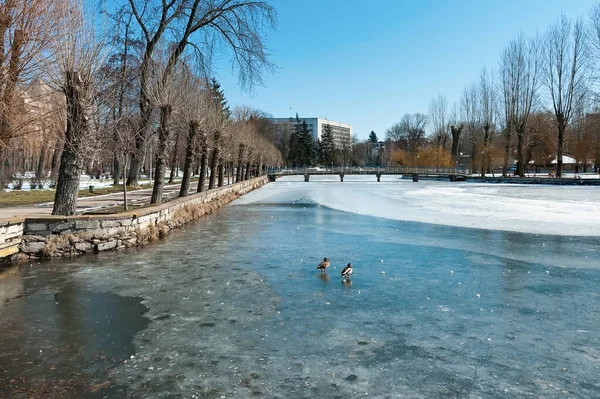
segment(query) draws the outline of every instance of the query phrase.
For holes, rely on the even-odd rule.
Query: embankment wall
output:
[[[210,190],[138,210],[109,215],[71,216],[58,216],[46,215],[0,220],[0,260],[11,260],[31,258],[46,258],[77,255],[138,246],[164,237],[172,230],[201,217],[217,209],[242,195],[267,183],[267,176],[261,176],[253,179]]]

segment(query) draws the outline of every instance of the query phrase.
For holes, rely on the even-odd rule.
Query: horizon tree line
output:
[[[526,166],[532,164],[549,166],[555,162],[555,175],[560,178],[563,173],[563,157],[567,151],[576,159],[575,171],[587,170],[590,161],[594,159],[594,169],[600,173],[600,115],[598,99],[600,60],[600,2],[591,9],[587,18],[571,19],[563,15],[542,34],[529,37],[520,34],[509,42],[502,51],[496,72],[483,67],[477,81],[465,86],[459,101],[450,106],[445,96],[440,94],[430,101],[428,116],[420,113],[408,114],[386,131],[386,140],[391,153],[390,160],[399,165],[444,166],[458,165],[462,156],[470,158],[473,171],[478,170],[483,176],[499,167],[505,177],[512,167],[517,175],[524,177]]]

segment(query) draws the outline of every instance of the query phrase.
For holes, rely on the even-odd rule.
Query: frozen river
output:
[[[600,224],[592,209],[599,204],[596,191],[578,187],[525,187],[389,181],[380,183],[336,182],[276,182],[261,188],[160,243],[136,252],[100,255],[9,270],[0,277],[3,304],[0,310],[0,397],[93,398],[511,398],[600,398]],[[351,283],[343,283],[338,274],[347,261],[355,266]],[[516,214],[507,220],[500,211],[507,200],[515,204]],[[316,266],[327,255],[333,263],[326,274],[317,273]],[[557,229],[562,235],[540,235],[539,224]],[[433,208],[440,203],[448,204],[435,217]]]

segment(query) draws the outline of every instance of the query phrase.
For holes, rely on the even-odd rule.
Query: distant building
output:
[[[379,164],[383,163],[383,155],[385,152],[385,143],[383,142],[377,142],[375,143],[369,142],[369,147],[370,145],[371,152],[370,156],[373,161],[372,163]]]
[[[324,131],[326,125],[330,125],[333,131],[334,143],[336,148],[340,149],[346,147],[350,147],[353,133],[353,129],[352,125],[333,121],[321,118],[300,118],[300,121],[306,121],[308,128],[312,135],[315,142],[320,139],[325,130]],[[271,118],[270,121],[280,128],[285,129],[291,132],[294,128],[296,121],[296,117],[290,117],[288,118]]]

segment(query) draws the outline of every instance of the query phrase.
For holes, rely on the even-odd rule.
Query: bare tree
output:
[[[485,176],[486,172],[491,172],[491,155],[493,134],[495,130],[495,123],[497,111],[496,93],[494,89],[493,77],[489,77],[485,67],[481,73],[479,83],[479,103],[481,116],[480,117],[479,135],[477,142],[481,156],[480,162],[481,172],[481,176]]]
[[[453,133],[465,136],[465,141],[470,147],[466,149],[471,151],[471,155],[470,153],[473,173],[475,169],[477,158],[477,137],[482,125],[481,124],[481,118],[480,99],[478,87],[477,83],[472,83],[464,88],[461,98],[460,109],[462,124],[462,126],[454,126]],[[460,155],[457,147],[456,152],[452,154],[456,157],[457,166],[460,162]]]
[[[445,149],[448,136],[448,105],[446,97],[439,93],[436,98],[432,99],[429,105],[429,119],[431,123],[432,133],[437,146]]]
[[[57,5],[61,3],[56,0],[4,0],[0,6],[0,184],[3,178],[3,169],[6,159],[8,147],[12,138],[19,134],[24,127],[31,132],[29,124],[31,118],[21,118],[21,123],[17,123],[14,113],[19,94],[17,89],[19,84],[32,78],[39,74],[44,61],[40,56],[49,46],[52,32],[58,21]]]
[[[226,49],[232,52],[233,66],[237,68],[240,84],[250,87],[254,84],[262,82],[261,75],[264,70],[272,68],[264,44],[263,28],[275,26],[275,16],[273,7],[266,1],[228,0],[178,0],[162,1],[161,5],[155,6],[148,0],[129,0],[130,7],[143,33],[146,43],[141,71],[140,106],[142,131],[147,131],[150,124],[152,110],[147,98],[148,75],[154,50],[163,36],[169,32],[175,32],[171,37],[173,43],[165,72],[167,75],[188,47],[192,49],[197,61],[197,65],[206,77],[211,75],[212,61],[217,49]],[[129,174],[129,180],[136,181],[139,173],[139,153],[144,141],[140,140],[138,144],[138,150]]]
[[[600,80],[600,2],[593,6],[589,13],[589,20],[590,24],[589,29],[590,44],[591,76],[591,80],[593,83],[595,97],[594,99],[597,105],[600,95],[600,86],[599,88]]]
[[[503,176],[507,174],[513,132],[516,133],[517,161],[517,173],[524,178],[524,165],[525,155],[524,150],[528,123],[531,115],[534,111],[534,106],[540,82],[541,56],[541,44],[537,38],[527,40],[522,35],[510,41],[503,51],[500,62],[501,88],[504,108],[505,130],[505,155],[503,169]]]
[[[425,137],[425,129],[427,125],[427,116],[421,113],[417,113],[413,114],[405,114],[401,120],[401,121],[395,124],[386,131],[386,138],[394,142],[397,147],[404,149],[416,154]]]
[[[123,192],[123,200],[124,210],[128,211],[128,200],[126,180],[126,173],[129,162],[129,156],[135,146],[136,139],[139,134],[139,125],[136,118],[131,115],[121,115],[118,120],[114,121],[115,125],[113,127],[113,140],[117,145],[117,149],[115,149],[114,154],[122,165],[122,168],[119,169],[123,176],[122,184]],[[113,176],[118,182],[119,176]]]
[[[135,39],[132,27],[133,23],[133,16],[126,7],[122,7],[112,15],[114,33],[111,38],[110,43],[115,51],[108,57],[106,65],[102,68],[102,79],[105,83],[107,94],[105,98],[109,99],[107,106],[110,110],[109,112],[112,126],[114,130],[113,135],[113,163],[112,168],[114,185],[118,185],[122,170],[124,160],[129,157],[119,156],[124,143],[122,133],[115,130],[121,126],[120,122],[122,118],[127,117],[128,122],[132,122],[132,112],[135,105],[135,93],[138,76],[140,60],[138,56],[139,42]],[[126,146],[134,153],[135,147]]]
[[[183,65],[169,65],[170,57],[168,49],[161,55],[165,55],[163,59],[157,59],[154,64],[151,78],[149,80],[147,95],[151,105],[159,110],[158,138],[154,170],[154,185],[150,203],[153,204],[162,201],[162,194],[165,183],[165,174],[168,154],[167,153],[171,127],[169,121],[173,111],[180,111],[185,98],[180,88],[189,85],[190,76],[186,69]],[[142,130],[139,131],[143,134]]]
[[[451,156],[455,158],[455,163],[458,167],[459,159],[459,155],[460,141],[462,137],[463,125],[459,118],[458,106],[455,101],[452,106],[448,115],[450,131],[451,135],[452,142],[451,147]]]
[[[53,56],[56,68],[55,82],[65,95],[66,107],[66,129],[58,176],[57,186],[54,203],[53,214],[58,215],[73,215],[76,210],[79,185],[79,180],[85,157],[86,145],[91,136],[92,112],[96,90],[95,78],[98,70],[102,64],[103,52],[103,46],[97,39],[96,32],[92,27],[92,23],[85,23],[92,17],[84,15],[82,0],[72,0],[64,4],[62,11],[62,22],[56,34],[53,49]]]
[[[582,101],[587,88],[588,78],[586,68],[587,58],[589,53],[585,38],[584,24],[581,19],[573,22],[563,14],[557,22],[547,30],[544,46],[545,82],[551,98],[557,132],[557,150],[556,177],[562,177],[563,155],[566,131],[578,102]]]
[[[207,122],[211,116],[211,111],[215,108],[211,103],[212,98],[209,94],[209,90],[206,84],[203,80],[192,76],[189,80],[189,87],[182,89],[186,97],[184,103],[183,115],[188,125],[188,131],[182,181],[179,196],[182,197],[188,195],[194,159],[196,159],[199,151],[206,145],[206,136],[204,132],[206,128]],[[201,174],[206,173],[203,168]],[[199,180],[204,180],[202,175]]]

